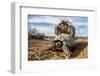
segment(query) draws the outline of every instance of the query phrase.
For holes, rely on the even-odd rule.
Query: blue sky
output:
[[[71,19],[72,21],[74,27],[75,25],[76,33],[75,35],[78,36],[87,36],[88,34],[88,17],[74,16],[49,16],[35,15],[28,15],[28,25],[32,27],[32,28],[36,28],[38,30],[40,31],[38,32],[45,33],[45,35],[50,36],[55,36],[54,29],[56,28],[54,27],[58,25],[57,24],[62,20],[64,20]]]

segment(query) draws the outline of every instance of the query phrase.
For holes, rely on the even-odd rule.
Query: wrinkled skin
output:
[[[66,58],[70,58],[70,49],[71,47],[72,49],[75,45],[75,41],[72,36],[68,35],[70,34],[65,34],[63,33],[55,37],[54,42],[53,40],[52,44],[49,45],[49,49],[50,49],[54,50],[59,49],[63,51]],[[69,47],[70,47],[70,48],[69,48]]]
[[[71,22],[62,20],[61,23],[57,24],[59,25],[55,27],[55,32],[56,36],[53,42],[49,45],[49,49],[54,49],[52,50],[61,49],[62,50],[64,55],[65,55],[66,58],[70,58],[71,52],[70,54],[70,49],[74,47],[75,45],[74,34],[75,36],[75,27],[71,25],[73,24]],[[58,41],[58,42],[57,43],[57,41]]]
[[[65,45],[63,45],[59,42],[52,42],[49,46],[49,50],[60,50],[61,51],[62,49],[63,53],[62,53],[65,58],[65,59],[69,59],[70,57],[70,52],[69,48]]]

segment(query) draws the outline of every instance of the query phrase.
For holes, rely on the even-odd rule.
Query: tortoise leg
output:
[[[65,59],[69,59],[71,55],[69,48],[65,45],[64,44],[62,48],[65,58]]]
[[[56,46],[56,44],[57,43],[53,42],[49,44],[48,49],[50,50],[54,50]]]

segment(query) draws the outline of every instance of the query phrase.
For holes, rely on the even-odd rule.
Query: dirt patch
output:
[[[55,50],[57,51],[51,50],[47,50],[48,48],[48,46],[51,42],[51,40],[47,39],[40,39],[42,40],[35,39],[31,39],[33,40],[28,40],[28,59],[29,61],[34,60],[51,60],[49,59],[53,60],[58,59],[56,60],[61,59],[65,59],[65,55],[64,55],[63,51],[59,51]],[[71,50],[72,52],[70,59],[79,58],[77,59],[86,58],[88,57],[88,47],[87,49],[88,43],[86,39],[76,39],[76,43],[75,48],[74,48]]]

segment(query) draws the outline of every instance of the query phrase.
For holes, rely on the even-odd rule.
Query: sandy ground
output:
[[[46,50],[48,49],[48,45],[52,42],[51,41],[50,39],[40,39],[42,40],[36,39],[31,39],[33,40],[29,40],[28,43],[28,59],[29,61],[34,60],[48,60],[52,59],[50,60],[58,59],[56,60],[60,59],[64,59],[65,57],[64,53],[62,52],[64,51],[60,51]],[[72,51],[71,49],[72,53],[70,59],[77,59],[88,58],[88,47],[87,49],[88,43],[86,39],[78,39],[77,38],[75,47]]]

